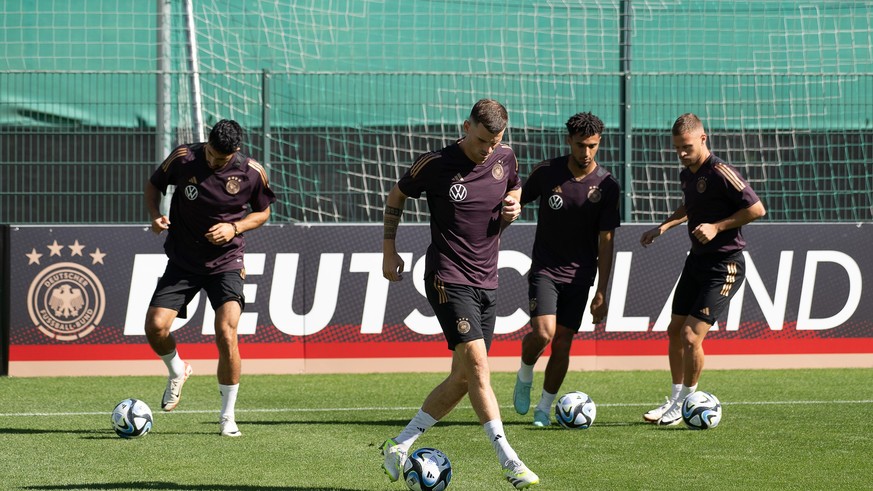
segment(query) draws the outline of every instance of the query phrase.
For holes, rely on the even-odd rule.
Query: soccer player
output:
[[[516,157],[509,146],[501,144],[508,120],[506,108],[496,100],[482,99],[475,104],[463,126],[465,136],[447,147],[421,155],[392,189],[386,200],[384,216],[383,275],[390,281],[401,280],[404,263],[396,250],[395,237],[407,197],[417,198],[426,193],[430,217],[431,243],[426,252],[425,282],[426,296],[437,317],[452,355],[451,371],[445,380],[430,392],[418,412],[398,436],[387,440],[382,444],[383,468],[391,481],[399,479],[408,452],[415,440],[450,412],[466,394],[496,452],[505,477],[516,489],[524,489],[539,482],[538,476],[526,467],[507,441],[497,401],[491,385],[487,354],[492,340],[496,318],[497,263],[500,231],[519,216],[521,186],[518,178]]]
[[[745,277],[745,264],[742,252],[746,244],[740,227],[766,215],[766,211],[758,196],[735,168],[711,153],[707,146],[707,137],[702,123],[696,115],[687,113],[678,117],[672,127],[673,145],[684,168],[679,174],[684,202],[660,225],[643,233],[640,240],[644,247],[650,245],[664,232],[687,221],[687,227],[691,248],[675,290],[668,333],[669,343],[668,353],[672,382],[671,394],[664,405],[644,413],[645,421],[667,426],[679,424],[681,420],[681,405],[685,398],[696,390],[704,364],[703,340],[709,330],[726,308]]]
[[[156,235],[168,230],[164,245],[168,264],[154,291],[146,317],[145,332],[150,345],[166,364],[170,374],[161,404],[163,410],[172,411],[179,402],[183,385],[192,372],[191,366],[180,358],[170,328],[176,317],[187,318],[186,304],[203,288],[215,312],[215,339],[219,354],[217,375],[222,404],[219,419],[221,436],[240,437],[234,412],[239,384],[241,365],[237,341],[237,327],[245,301],[243,294],[245,272],[243,260],[246,242],[243,234],[259,227],[267,221],[275,196],[269,186],[265,170],[259,163],[239,151],[243,132],[237,121],[221,120],[213,128],[206,143],[183,144],[175,149],[154,172],[145,187],[145,201],[152,220],[151,229]],[[177,186],[171,201],[169,217],[159,211],[160,196],[169,185]]]
[[[516,412],[523,415],[529,413],[534,364],[551,342],[551,355],[546,367],[541,398],[534,410],[533,425],[541,427],[549,425],[551,408],[568,370],[570,350],[574,336],[580,328],[590,288],[598,274],[597,288],[590,304],[590,310],[595,323],[601,322],[607,313],[606,290],[613,265],[614,233],[620,222],[619,209],[620,187],[611,174],[596,162],[595,157],[600,145],[604,124],[598,117],[589,112],[575,114],[566,123],[569,154],[542,162],[534,168],[523,188],[521,198],[522,206],[539,199],[538,218],[530,272],[528,276],[531,331],[523,337],[521,360],[514,391],[513,401]]]

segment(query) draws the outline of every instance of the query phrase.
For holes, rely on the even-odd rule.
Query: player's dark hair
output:
[[[566,124],[569,136],[578,135],[585,138],[595,135],[602,135],[604,129],[604,125],[601,119],[590,112],[584,113],[580,112],[569,118]]]
[[[506,128],[508,121],[508,113],[505,107],[497,101],[492,99],[480,99],[473,107],[470,114],[469,119],[471,123],[482,123],[489,132],[495,134],[501,132]]]
[[[683,135],[703,130],[703,125],[700,119],[694,113],[685,113],[677,118],[672,127],[672,135],[675,136]]]
[[[235,152],[239,149],[243,134],[242,128],[236,121],[224,119],[215,124],[210,132],[208,141],[212,148],[223,154],[231,154]]]

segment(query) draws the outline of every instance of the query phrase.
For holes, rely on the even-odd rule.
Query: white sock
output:
[[[483,427],[497,454],[500,465],[502,466],[509,460],[519,460],[518,456],[509,444],[505,435],[503,425],[501,420],[497,419],[485,423]]]
[[[681,402],[689,395],[696,391],[697,384],[694,385],[689,387],[689,386],[682,385],[681,389],[678,395],[678,401]]]
[[[164,362],[168,369],[170,378],[177,378],[184,375],[185,369],[184,361],[180,358],[176,350],[172,351],[174,352],[164,355],[159,356]]]
[[[419,437],[430,428],[435,425],[438,421],[420,408],[418,412],[394,441],[405,450],[408,450],[418,437]]]
[[[220,415],[220,419],[227,417],[232,420],[235,420],[235,405],[239,388],[239,384],[230,385],[218,384],[219,390],[221,395],[222,405]]]
[[[548,414],[550,412],[557,394],[548,393],[544,388],[539,402],[535,408],[539,410]]]
[[[672,383],[670,401],[675,400],[678,398],[681,391],[683,387],[683,384],[679,383],[681,384],[673,384]]]
[[[528,383],[532,383],[534,375],[533,373],[534,365],[529,365],[521,361],[519,370],[517,371],[518,378],[521,382]]]

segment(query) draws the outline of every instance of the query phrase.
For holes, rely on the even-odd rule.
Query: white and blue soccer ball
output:
[[[575,391],[564,395],[555,403],[555,416],[558,423],[565,428],[574,429],[587,429],[592,425],[596,417],[596,406],[594,402],[585,392]]]
[[[419,448],[409,454],[403,466],[403,477],[408,488],[413,491],[442,491],[448,487],[452,477],[452,466],[447,456],[440,450],[433,448]]]
[[[117,434],[124,438],[137,438],[145,435],[151,430],[153,423],[152,413],[148,405],[139,399],[129,398],[118,403],[112,412],[111,417],[112,427]]]
[[[681,408],[683,420],[688,427],[692,429],[699,430],[714,428],[719,424],[722,417],[722,406],[718,398],[712,394],[704,391],[696,391],[688,396],[684,401]]]

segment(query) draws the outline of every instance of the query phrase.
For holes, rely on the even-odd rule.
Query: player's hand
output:
[[[390,281],[399,281],[403,279],[402,273],[404,270],[405,264],[400,255],[395,252],[393,253],[383,253],[383,276]]]
[[[520,214],[521,210],[521,205],[516,199],[508,195],[504,197],[503,202],[501,213],[502,218],[507,222],[511,222],[516,220]]]
[[[235,234],[233,224],[221,222],[214,225],[204,235],[209,242],[215,245],[222,245],[226,244],[232,240]]]
[[[709,242],[716,236],[718,232],[717,228],[714,224],[706,223],[702,223],[695,228],[692,232],[694,236],[701,244],[705,244]]]
[[[602,293],[597,292],[591,302],[590,307],[590,311],[592,315],[594,324],[599,324],[604,320],[608,312],[608,305]]]
[[[161,214],[161,216],[153,220],[150,226],[151,231],[156,235],[160,235],[164,231],[169,229],[170,222],[167,216]]]
[[[645,247],[653,243],[655,239],[661,235],[660,227],[656,227],[643,233],[640,239],[640,243]]]

